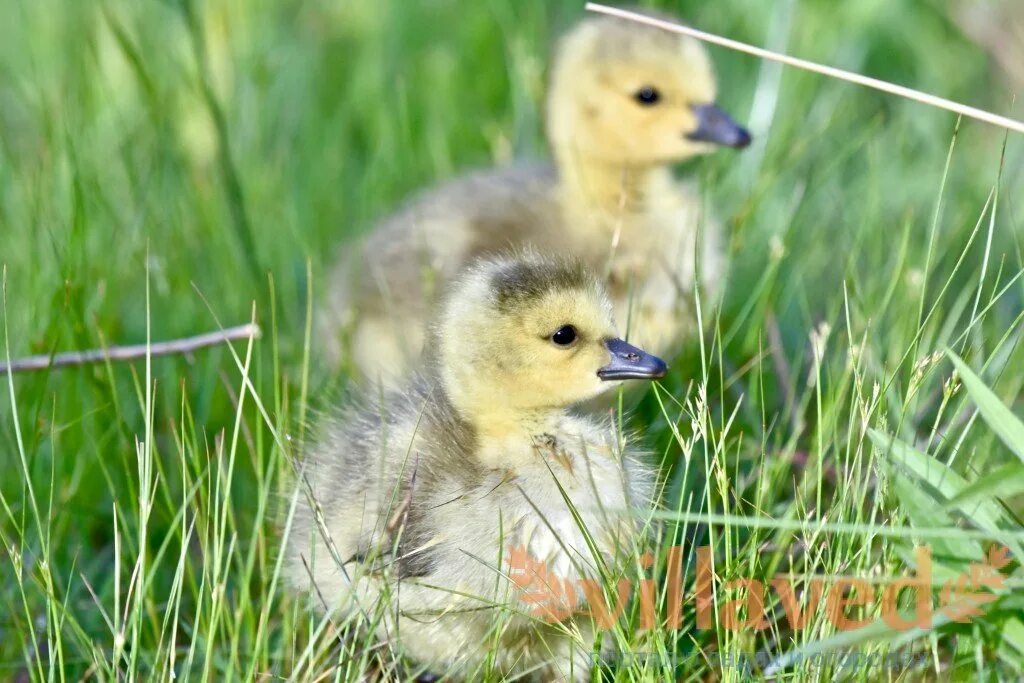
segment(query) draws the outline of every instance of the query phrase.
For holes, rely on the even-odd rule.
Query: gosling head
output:
[[[553,67],[548,96],[548,133],[556,152],[623,166],[639,166],[678,162],[723,146],[742,148],[750,143],[751,135],[716,105],[716,81],[708,55],[699,41],[656,28],[610,17],[587,18],[560,40]]]
[[[549,259],[531,255],[484,260],[471,268],[451,289],[434,332],[433,352],[447,391],[456,407],[464,414],[559,409],[590,399],[605,390],[613,380],[661,378],[668,369],[662,360],[617,338],[609,301],[600,283],[579,262]]]

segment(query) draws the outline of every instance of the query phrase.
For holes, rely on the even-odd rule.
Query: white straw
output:
[[[696,29],[629,11],[589,2],[585,5],[587,10],[645,24],[688,36],[717,45],[816,73],[854,83],[946,110],[1009,130],[1024,134],[1024,123],[1016,120],[888,82],[782,54],[702,31]]]
[[[54,355],[38,355],[15,359],[9,363],[0,361],[0,375],[18,372],[32,371],[110,361],[125,361],[174,354],[183,354],[224,342],[258,337],[261,329],[255,324],[251,323],[181,339],[126,346],[113,346],[105,348],[61,353]]]

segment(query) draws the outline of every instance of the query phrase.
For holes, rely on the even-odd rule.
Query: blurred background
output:
[[[43,678],[51,666],[85,677],[110,675],[122,661],[141,672],[196,671],[220,676],[306,667],[299,636],[308,625],[299,606],[268,591],[274,572],[278,509],[288,458],[299,452],[306,424],[345,392],[345,381],[307,364],[307,313],[338,250],[415,189],[468,169],[545,155],[542,109],[548,60],[555,36],[585,14],[580,1],[295,0],[126,1],[0,0],[0,261],[5,269],[5,327],[11,356],[141,342],[178,337],[256,319],[264,330],[251,361],[249,390],[225,347],[154,361],[148,386],[143,363],[106,365],[16,376],[0,401],[0,676]],[[1020,269],[1021,139],[972,120],[961,124],[949,113],[718,48],[710,48],[720,79],[720,103],[753,131],[753,147],[694,160],[679,170],[702,178],[707,203],[727,226],[731,265],[719,319],[710,323],[713,353],[682,347],[666,389],[685,403],[700,376],[714,378],[708,400],[717,422],[739,415],[720,452],[736,475],[735,499],[760,482],[778,482],[778,493],[745,512],[784,515],[803,506],[793,484],[801,451],[834,457],[852,424],[847,365],[854,353],[865,353],[864,386],[893,379],[881,419],[910,440],[929,432],[937,405],[911,403],[914,363],[900,360],[911,347],[914,360],[952,344],[981,363],[996,347],[1002,372],[988,377],[1001,397],[1016,397],[1024,380],[1024,364],[1015,349],[1022,286],[1003,288]],[[1018,118],[1024,19],[1014,2],[764,0],[669,0],[650,4],[706,31],[891,81]],[[636,413],[651,448],[670,464],[678,454],[663,411],[648,397]],[[839,337],[819,378],[829,393],[815,411],[809,336],[824,323]],[[677,501],[692,490],[715,506],[699,472],[670,491]],[[132,563],[146,554],[143,589],[132,591]],[[987,317],[958,338],[977,310],[976,287]],[[979,433],[977,448],[1003,456],[997,441]],[[934,304],[937,312],[919,336],[918,321]],[[993,189],[999,188],[996,212],[984,212]]]

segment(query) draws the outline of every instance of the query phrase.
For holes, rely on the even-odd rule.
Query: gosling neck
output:
[[[600,212],[611,217],[621,217],[648,212],[664,197],[672,181],[670,168],[663,164],[624,164],[583,156],[579,151],[564,147],[556,150],[556,162],[558,166],[563,197],[573,209]]]
[[[481,463],[490,468],[507,468],[514,469],[532,461],[535,457],[534,445],[539,435],[556,431],[555,426],[565,411],[553,411],[548,409],[514,410],[509,409],[503,410],[498,409],[484,412],[474,415],[475,432],[477,437],[477,454]]]
[[[455,386],[450,382],[446,382],[446,392],[449,400],[462,419],[472,426],[477,437],[483,440],[502,441],[529,436],[543,430],[565,413],[565,409],[547,406],[541,407],[525,407],[514,404],[499,392],[478,390]]]
[[[527,408],[511,405],[492,393],[486,395],[479,392],[461,392],[448,385],[445,392],[448,400],[461,420],[471,427],[476,440],[478,456],[485,466],[496,468],[514,466],[516,460],[529,457],[529,446],[537,435],[550,431],[567,414],[565,409],[549,407],[539,407]]]

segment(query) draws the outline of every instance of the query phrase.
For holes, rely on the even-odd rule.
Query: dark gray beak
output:
[[[604,381],[628,379],[657,379],[665,376],[668,368],[663,360],[627,343],[620,339],[611,339],[604,342],[612,357],[611,362],[597,371],[598,377]]]
[[[748,131],[739,125],[726,113],[714,105],[707,104],[705,105],[696,105],[692,108],[697,117],[698,123],[697,129],[686,136],[689,140],[711,143],[736,148],[746,148],[750,143],[752,138]]]

